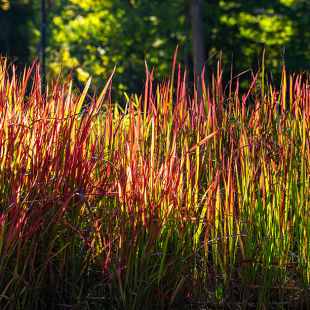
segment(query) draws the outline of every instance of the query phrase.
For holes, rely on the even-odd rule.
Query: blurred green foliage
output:
[[[10,2],[7,0],[0,0],[0,9],[2,9],[6,11],[7,10],[10,8]]]
[[[155,65],[157,76],[160,80],[171,73],[171,62],[176,47],[179,43],[178,61],[184,67],[186,63],[191,77],[193,67],[190,25],[187,0],[61,0],[47,0],[47,12],[48,16],[46,52],[47,56],[48,80],[51,72],[55,77],[61,68],[65,77],[74,65],[76,69],[73,76],[77,86],[82,86],[92,74],[94,82],[93,87],[100,87],[100,83],[107,80],[115,64],[117,64],[117,70],[113,80],[113,93],[115,101],[123,101],[123,92],[134,93],[141,93],[145,76],[145,59],[150,69]],[[310,2],[306,0],[245,0],[233,1],[203,0],[205,47],[209,57],[216,51],[222,50],[223,65],[230,67],[233,54],[233,74],[236,75],[251,67],[256,71],[259,66],[258,61],[261,57],[262,51],[266,46],[266,69],[272,71],[276,80],[280,79],[283,53],[287,69],[298,72],[310,67]],[[41,0],[12,0],[8,11],[0,10],[0,53],[7,54],[24,66],[26,62],[30,63],[40,53],[41,9]],[[221,54],[219,53],[208,62],[209,75],[216,69],[216,63]],[[242,86],[247,87],[249,74],[244,76]],[[229,80],[229,70],[225,70],[224,82]]]
[[[62,64],[62,70],[68,72],[75,63],[77,67],[75,74],[79,82],[85,83],[91,73],[97,84],[109,77],[115,64],[118,64],[114,82],[120,92],[126,91],[141,92],[145,76],[144,59],[146,59],[149,66],[158,65],[157,70],[161,77],[170,71],[172,55],[180,39],[171,37],[171,30],[180,28],[182,24],[182,14],[179,14],[179,8],[166,1],[126,1],[122,0],[86,1],[71,0],[63,1],[63,5],[57,13],[53,14],[50,38],[48,43],[47,53],[51,70],[55,73],[59,71],[60,64]]]

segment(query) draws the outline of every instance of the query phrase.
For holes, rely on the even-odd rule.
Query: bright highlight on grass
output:
[[[310,258],[309,186],[309,151],[310,92],[308,76],[297,75],[287,78],[284,66],[280,90],[269,84],[263,65],[260,75],[252,73],[253,81],[245,94],[239,93],[239,76],[223,87],[221,62],[209,88],[204,85],[201,101],[197,100],[196,91],[190,93],[180,66],[175,74],[175,56],[171,78],[156,85],[153,71],[146,70],[146,84],[142,95],[129,98],[124,109],[114,104],[110,94],[112,75],[101,94],[91,97],[88,93],[91,78],[79,96],[73,95],[71,79],[62,86],[57,80],[48,85],[45,94],[41,93],[39,67],[35,64],[20,76],[16,74],[15,67],[2,58],[0,64],[0,174],[1,178],[0,257],[0,309],[67,309],[69,304],[78,309],[174,309],[184,306],[202,308],[226,304],[244,309],[250,305],[260,308],[273,304],[295,306],[309,304]]]

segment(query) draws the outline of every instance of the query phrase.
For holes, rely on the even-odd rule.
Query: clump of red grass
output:
[[[99,97],[88,95],[90,79],[81,95],[73,95],[71,77],[64,86],[57,81],[47,86],[46,93],[42,95],[39,68],[35,64],[19,77],[13,65],[8,66],[4,57],[0,64],[0,175],[1,179],[0,256],[0,306],[9,309],[64,309],[69,306],[79,309],[102,309],[102,305],[119,309],[159,309],[189,305],[196,307],[215,307],[220,304],[245,308],[253,303],[260,308],[272,303],[295,306],[308,302],[310,224],[309,219],[309,134],[310,102],[309,79],[300,75],[287,79],[284,66],[280,90],[276,91],[265,79],[264,64],[259,75],[252,72],[253,80],[246,94],[239,94],[239,76],[234,91],[231,80],[227,88],[222,87],[222,69],[219,61],[216,76],[212,77],[212,87],[203,86],[202,96],[198,101],[196,91],[190,94],[179,66],[174,83],[175,57],[171,79],[155,86],[153,75],[146,67],[146,81],[143,95],[129,99],[124,110],[110,99],[111,77]]]

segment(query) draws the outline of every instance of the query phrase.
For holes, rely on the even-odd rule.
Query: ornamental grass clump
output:
[[[17,75],[15,67],[2,58],[0,64],[0,201],[1,205],[0,228],[0,309],[12,309],[146,309],[230,307],[266,309],[272,305],[300,308],[303,304],[309,306],[310,249],[309,196],[309,136],[310,102],[309,78],[303,74],[287,77],[284,65],[280,89],[275,89],[267,80],[264,66],[255,74],[247,92],[239,93],[239,75],[223,88],[221,61],[209,87],[202,82],[202,95],[198,101],[196,90],[190,91],[180,67],[175,73],[175,54],[171,78],[155,84],[154,73],[146,68],[146,82],[142,95],[129,97],[125,106],[114,104],[110,94],[113,72],[102,92],[89,96],[90,78],[81,94],[73,90],[71,76],[64,85],[52,79],[43,95],[38,65],[34,64],[21,75]]]

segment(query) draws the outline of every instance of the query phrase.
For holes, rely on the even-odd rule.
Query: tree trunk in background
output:
[[[202,92],[200,76],[206,61],[206,57],[204,43],[203,27],[202,6],[202,0],[188,0],[192,27],[193,47],[193,59],[194,63],[195,75],[196,86],[198,94],[198,98],[200,98]],[[207,74],[206,70],[204,78],[206,84],[208,83]],[[197,81],[199,76],[199,82]]]

